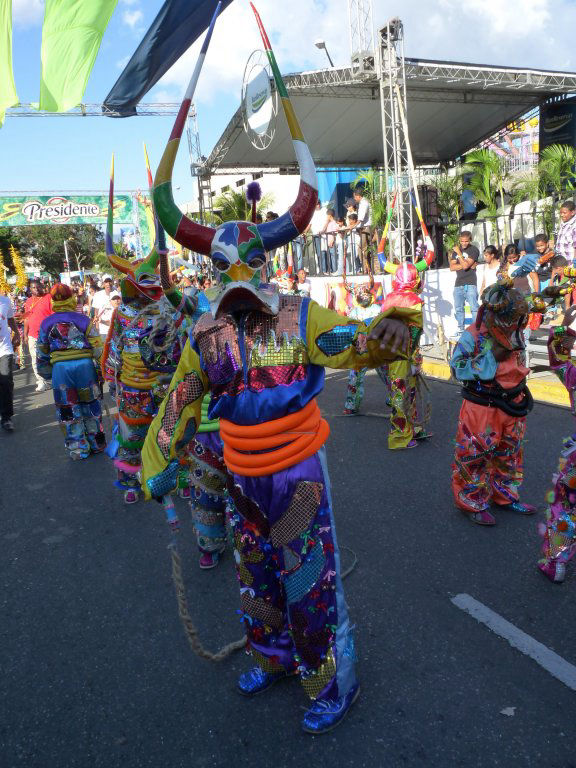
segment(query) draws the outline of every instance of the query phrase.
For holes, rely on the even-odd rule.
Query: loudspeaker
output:
[[[418,186],[418,191],[420,200],[422,216],[428,228],[438,223],[440,219],[440,214],[438,206],[438,193],[436,187],[423,184]]]

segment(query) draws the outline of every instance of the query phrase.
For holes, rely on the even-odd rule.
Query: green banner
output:
[[[67,224],[105,224],[108,210],[108,195],[82,196],[52,196],[44,195],[36,197],[0,197],[0,226],[24,226],[50,224],[56,225]],[[133,196],[128,195],[116,195],[114,205],[114,223],[134,225],[135,221]]]
[[[4,123],[5,109],[19,102],[13,77],[12,54],[12,0],[0,0],[0,126]]]
[[[41,56],[42,66],[39,109],[54,112],[64,112],[78,105],[81,101],[105,31],[111,16],[117,4],[117,0],[47,0],[43,26]]]

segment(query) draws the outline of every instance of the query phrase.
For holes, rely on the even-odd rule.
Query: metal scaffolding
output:
[[[110,112],[103,104],[93,103],[80,104],[76,107],[65,112],[54,112],[40,111],[31,103],[21,103],[6,110],[6,117],[104,117],[111,117],[114,113]],[[179,103],[141,103],[138,105],[137,116],[173,116],[177,115],[179,107]]]
[[[406,74],[405,70],[403,25],[400,19],[396,18],[389,21],[378,33],[379,45],[377,53],[378,71],[380,86],[380,96],[384,160],[383,183],[386,192],[387,208],[391,207],[396,198],[395,218],[392,223],[389,238],[390,246],[403,261],[407,254],[414,254],[413,209],[411,198],[411,181],[409,170],[412,164],[409,143],[404,116],[406,112]]]
[[[348,6],[349,14],[350,36],[351,68],[354,77],[373,76],[375,69],[372,0],[349,0]]]

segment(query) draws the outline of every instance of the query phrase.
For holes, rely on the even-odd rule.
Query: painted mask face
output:
[[[225,223],[216,229],[212,242],[210,257],[215,268],[219,273],[220,283],[206,290],[205,294],[210,303],[212,314],[216,317],[232,310],[237,311],[257,310],[276,315],[279,307],[278,287],[261,282],[261,270],[266,262],[265,250],[257,225],[248,222],[236,221]]]
[[[399,265],[394,275],[392,282],[393,291],[415,292],[413,293],[420,292],[421,284],[419,273],[415,266],[410,263],[404,263]]]

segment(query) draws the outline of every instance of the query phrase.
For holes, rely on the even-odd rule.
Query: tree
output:
[[[101,231],[94,225],[40,225],[42,226],[18,227],[16,235],[19,240],[19,247],[21,254],[34,258],[41,269],[56,277],[65,269],[65,254],[64,244],[66,240],[68,251],[70,269],[89,269],[93,264],[94,253],[103,248],[104,237]]]
[[[244,192],[233,190],[228,190],[216,198],[214,202],[214,208],[221,222],[230,221],[249,221],[251,217],[251,205],[247,200]],[[258,213],[270,208],[274,201],[273,195],[269,193],[263,195],[257,207]]]
[[[440,215],[443,221],[445,234],[444,238],[446,247],[450,249],[457,243],[460,227],[459,223],[460,209],[460,203],[463,183],[461,174],[451,175],[447,173],[442,173],[434,178],[433,185],[437,191],[437,202]]]
[[[566,191],[572,191],[576,188],[575,179],[576,149],[566,145],[555,144],[545,148],[540,154],[540,160],[538,168],[542,187],[547,192],[551,192],[554,196],[559,197]]]
[[[476,149],[464,157],[465,162],[462,170],[462,174],[470,174],[470,179],[465,185],[473,194],[476,201],[483,204],[490,215],[495,215],[498,207],[497,192],[500,198],[500,205],[504,207],[504,194],[503,187],[507,174],[506,167],[503,159],[490,149]]]

